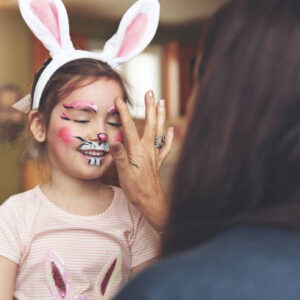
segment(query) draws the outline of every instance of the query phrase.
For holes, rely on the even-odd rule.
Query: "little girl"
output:
[[[112,164],[112,157],[110,153],[110,143],[114,141],[122,141],[121,123],[115,104],[116,99],[127,101],[127,92],[122,79],[112,67],[126,61],[144,49],[154,36],[158,22],[159,8],[157,0],[138,0],[124,16],[117,32],[107,43],[101,56],[88,52],[74,49],[69,37],[67,14],[60,0],[18,0],[23,17],[31,29],[47,48],[52,56],[37,74],[33,86],[31,96],[31,109],[28,116],[29,126],[33,139],[38,145],[40,154],[47,158],[51,172],[49,180],[44,184],[26,192],[10,197],[0,208],[0,299],[44,299],[65,299],[74,300],[109,299],[120,289],[133,273],[149,264],[158,254],[158,239],[156,235],[137,209],[127,201],[120,189],[102,184],[99,180]],[[28,96],[17,103],[16,108],[28,111]],[[146,97],[153,97],[152,92]]]

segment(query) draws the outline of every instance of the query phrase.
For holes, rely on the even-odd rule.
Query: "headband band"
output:
[[[105,44],[102,54],[74,49],[69,32],[69,22],[66,10],[61,0],[18,0],[21,15],[33,33],[43,44],[49,51],[52,60],[46,67],[41,74],[36,85],[32,101],[32,109],[38,109],[41,97],[44,89],[51,76],[63,65],[71,61],[83,58],[91,58],[105,62],[114,68],[121,64],[126,62],[137,55],[145,49],[151,41],[156,33],[159,21],[159,16],[160,8],[158,0],[139,0],[135,2],[123,16],[117,31]],[[31,99],[29,94],[13,105],[14,108],[26,113],[30,111],[30,105]]]

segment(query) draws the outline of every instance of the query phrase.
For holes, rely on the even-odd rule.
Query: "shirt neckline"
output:
[[[114,209],[119,198],[120,193],[118,188],[113,186],[109,186],[112,190],[114,194],[113,197],[112,201],[106,210],[100,214],[87,216],[83,215],[74,214],[63,209],[54,204],[43,192],[38,184],[35,188],[35,192],[39,199],[41,199],[43,203],[45,203],[48,207],[50,209],[57,215],[61,216],[65,218],[72,219],[78,221],[90,222],[97,221],[109,217]]]

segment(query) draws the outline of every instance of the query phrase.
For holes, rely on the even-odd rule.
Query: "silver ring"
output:
[[[161,136],[157,136],[155,139],[154,147],[159,150],[162,149],[165,143],[166,137],[165,135],[159,135]]]

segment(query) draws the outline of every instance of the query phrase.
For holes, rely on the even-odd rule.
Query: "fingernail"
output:
[[[154,97],[154,95],[153,91],[148,91],[148,96],[152,98]]]
[[[163,99],[162,98],[159,102],[159,106],[162,108],[165,107],[165,100]]]

